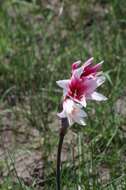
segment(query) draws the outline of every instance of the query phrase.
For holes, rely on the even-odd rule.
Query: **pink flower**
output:
[[[62,80],[57,81],[57,83],[62,89],[63,87],[63,98],[64,96],[63,105],[63,111],[57,115],[61,118],[67,117],[70,125],[71,125],[75,122],[85,125],[84,118],[85,116],[86,118],[86,114],[82,109],[82,107],[86,107],[86,101],[89,100],[104,101],[108,99],[103,95],[97,92],[96,90],[100,85],[104,83],[105,79],[101,71],[101,66],[103,62],[99,63],[100,64],[93,65],[93,58],[91,58],[85,62],[80,68],[79,66],[81,62],[82,61],[78,61],[72,64],[72,75],[70,79]]]
[[[57,81],[57,83],[62,89],[63,87],[63,93],[64,97],[68,97],[72,99],[74,101],[81,104],[82,106],[86,107],[86,100],[92,100],[103,101],[107,100],[107,98],[101,94],[97,92],[96,91],[97,87],[104,83],[105,79],[105,78],[100,71],[102,62],[98,64],[94,65],[92,65],[93,63],[93,58],[90,58],[89,60],[85,62],[85,64],[80,67],[79,68],[80,61],[76,62],[72,65],[72,74],[71,78],[67,80],[63,80]]]

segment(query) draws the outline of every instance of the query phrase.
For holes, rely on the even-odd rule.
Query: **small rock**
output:
[[[126,96],[124,96],[120,98],[116,101],[115,106],[115,111],[116,113],[121,115],[125,117],[126,117]]]

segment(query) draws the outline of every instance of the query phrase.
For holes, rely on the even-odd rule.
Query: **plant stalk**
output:
[[[61,169],[60,171],[61,161],[61,152],[64,138],[65,135],[64,134],[60,134],[59,139],[58,149],[57,154],[57,178],[56,176],[57,182],[57,190],[58,190],[62,189],[60,187],[61,180],[60,182],[60,173]]]
[[[61,164],[61,154],[62,148],[64,137],[67,131],[68,126],[69,126],[67,118],[62,118],[61,122],[61,126],[59,136],[59,141],[57,155],[57,165],[56,172],[56,176],[57,190],[61,190],[61,178],[60,180],[61,176],[61,168],[60,170]]]

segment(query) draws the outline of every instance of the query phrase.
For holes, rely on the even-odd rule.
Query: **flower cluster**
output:
[[[61,113],[57,113],[60,118],[65,118],[67,117],[69,124],[70,125],[71,125],[76,122],[80,124],[85,125],[85,123],[84,118],[88,115],[81,108],[86,107],[87,101],[88,100],[104,101],[108,99],[107,98],[101,94],[96,91],[96,90],[100,85],[104,83],[105,79],[102,72],[101,73],[101,68],[103,61],[95,65],[93,65],[93,58],[89,58],[83,65],[79,67],[81,61],[78,61],[72,64],[72,72],[71,77],[70,79],[62,80],[57,81],[57,83],[62,89],[63,87],[63,110]]]

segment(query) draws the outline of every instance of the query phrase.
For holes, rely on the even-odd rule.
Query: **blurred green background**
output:
[[[55,175],[56,161],[56,152],[58,141],[58,132],[60,125],[56,115],[58,107],[62,94],[62,90],[57,87],[56,80],[60,80],[65,78],[69,78],[70,74],[71,64],[75,61],[80,60],[84,61],[93,56],[96,64],[104,59],[103,69],[106,77],[106,81],[103,86],[98,90],[108,97],[108,101],[100,103],[95,102],[91,102],[86,109],[88,115],[87,124],[84,128],[77,125],[72,126],[65,138],[62,157],[62,190],[126,190],[126,87],[126,0],[66,0],[62,1],[56,0],[1,0],[0,3],[0,139],[0,190],[30,190],[45,189],[52,190],[56,189]]]

